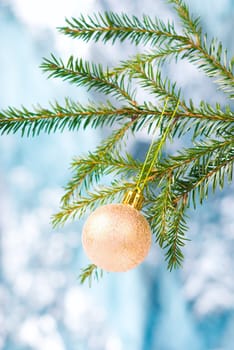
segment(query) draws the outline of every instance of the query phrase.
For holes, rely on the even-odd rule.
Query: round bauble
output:
[[[88,218],[84,226],[82,236],[82,241],[85,252],[92,262],[102,269],[112,272],[121,272],[126,271],[135,267],[142,262],[148,253],[151,245],[151,231],[148,222],[140,212],[131,206],[126,204],[109,204],[97,208]]]

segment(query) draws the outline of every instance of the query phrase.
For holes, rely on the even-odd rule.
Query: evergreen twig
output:
[[[234,93],[233,60],[228,60],[229,55],[216,38],[209,38],[202,30],[199,18],[194,18],[184,0],[166,0],[171,4],[178,15],[181,23],[181,29],[177,30],[172,22],[165,23],[159,19],[145,15],[140,18],[111,12],[66,20],[66,25],[58,29],[65,35],[87,41],[115,42],[129,40],[132,44],[141,45],[140,52],[111,68],[104,68],[102,65],[71,56],[66,63],[53,55],[43,60],[41,67],[51,78],[59,78],[72,84],[100,92],[115,101],[89,102],[84,105],[66,98],[63,105],[57,102],[52,103],[47,108],[39,106],[29,109],[25,107],[17,108],[12,107],[0,112],[0,134],[19,133],[23,136],[31,136],[65,130],[74,131],[87,128],[110,127],[114,125],[116,130],[91,153],[74,159],[71,166],[73,175],[65,188],[65,193],[62,199],[60,212],[54,215],[52,220],[54,226],[61,225],[71,219],[76,219],[99,205],[118,200],[130,188],[135,188],[137,174],[141,174],[142,164],[125,151],[125,138],[130,131],[135,135],[137,131],[145,129],[149,134],[160,126],[161,132],[167,128],[176,103],[180,101],[168,135],[172,141],[176,137],[188,136],[191,144],[174,155],[158,152],[156,163],[150,171],[142,171],[144,176],[145,205],[144,212],[149,221],[156,240],[166,252],[165,256],[170,270],[181,265],[183,260],[182,248],[186,242],[187,220],[186,211],[191,204],[196,208],[197,200],[201,203],[220,186],[221,190],[226,183],[232,181],[234,157],[234,114],[230,106]],[[167,77],[163,78],[161,66],[169,63],[172,59],[176,61],[186,59],[209,77],[225,95],[227,102],[222,105],[201,100],[196,106],[192,100],[185,100],[182,89]],[[81,283],[100,278],[103,272],[92,264],[82,270],[79,278]],[[116,179],[108,186],[97,186],[102,176],[113,174]],[[160,135],[149,151],[149,162],[155,159],[155,153],[160,142]],[[144,102],[138,102],[142,89],[151,95],[145,98]],[[165,98],[168,103],[161,119]],[[142,45],[151,47],[142,49]]]

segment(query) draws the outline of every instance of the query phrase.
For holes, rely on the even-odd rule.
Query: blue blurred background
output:
[[[72,157],[92,150],[105,135],[105,131],[82,130],[76,133],[68,133],[24,139],[17,136],[1,136],[0,142],[0,349],[9,350],[234,350],[234,344],[234,201],[233,186],[228,187],[211,198],[200,208],[190,214],[188,237],[193,240],[185,248],[185,261],[183,269],[169,273],[166,269],[162,254],[157,247],[153,247],[148,258],[139,268],[124,274],[106,274],[99,284],[95,283],[91,289],[86,286],[80,286],[77,279],[79,269],[88,263],[80,244],[82,220],[61,230],[53,231],[50,224],[50,216],[58,210],[62,189],[69,177],[69,164]],[[123,47],[118,43],[115,47],[93,44],[89,45],[69,39],[57,34],[55,27],[64,24],[64,17],[77,16],[81,13],[90,13],[109,9],[137,14],[145,13],[158,16],[165,19],[173,17],[171,9],[160,0],[130,1],[91,0],[82,2],[73,0],[60,1],[0,0],[0,107],[40,104],[47,107],[49,99],[62,101],[65,95],[84,102],[88,97],[86,92],[59,81],[47,80],[38,67],[42,58],[52,52],[63,57],[73,54],[111,64],[133,52],[134,48],[127,44]],[[211,36],[218,36],[229,50],[233,53],[233,16],[234,4],[232,0],[189,0],[188,3],[195,13],[201,16],[204,28]],[[219,101],[225,103],[223,96],[217,93],[208,80],[192,66],[184,63],[169,67],[167,73],[183,87],[186,95],[198,101],[203,98],[211,102]],[[150,138],[142,132],[136,141],[131,141],[131,150],[135,153],[146,146]]]

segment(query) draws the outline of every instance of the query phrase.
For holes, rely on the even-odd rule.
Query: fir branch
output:
[[[183,198],[174,210],[174,214],[171,218],[170,225],[167,235],[167,240],[163,248],[167,250],[165,257],[166,261],[168,261],[168,268],[170,271],[174,268],[177,268],[181,266],[184,259],[184,256],[181,249],[185,244],[188,239],[185,236],[186,231],[188,230],[188,225],[187,227],[185,213],[187,205],[187,199],[185,195]]]
[[[152,170],[152,173],[148,179],[152,181],[159,181],[168,174],[168,176],[174,171],[176,171],[177,176],[180,177],[191,169],[199,166],[207,162],[210,157],[218,154],[220,158],[221,153],[224,158],[226,154],[228,155],[234,143],[233,139],[229,138],[221,142],[214,139],[212,142],[204,142],[196,143],[194,148],[186,149],[177,156],[171,156],[158,163],[157,168]],[[76,174],[72,180],[63,200],[63,204],[67,205],[74,197],[75,190],[77,190],[86,177],[92,176],[93,171],[97,180],[100,180],[98,172],[99,170],[102,175],[111,173],[124,174],[127,176],[136,175],[138,170],[142,167],[141,163],[133,160],[128,154],[124,158],[120,156],[116,158],[109,154],[98,155],[98,152],[93,155],[91,153],[88,158],[83,159],[82,161],[87,167],[84,171],[80,168],[80,173]],[[74,162],[75,167],[79,172],[80,160]],[[93,178],[88,178],[89,185],[93,184],[94,180]],[[158,146],[156,141],[156,145],[154,148]],[[152,155],[155,154],[153,150]]]
[[[184,246],[186,240],[185,235],[187,228],[185,215],[185,211],[191,199],[193,200],[195,206],[196,197],[195,195],[198,188],[201,204],[208,191],[208,186],[211,180],[213,181],[213,191],[215,191],[217,182],[222,188],[224,184],[224,171],[220,172],[221,167],[228,167],[226,172],[230,182],[232,178],[232,169],[234,154],[234,139],[221,142],[214,140],[210,143],[204,143],[196,144],[196,148],[186,149],[184,154],[181,152],[179,156],[169,157],[162,162],[158,164],[154,175],[160,192],[153,195],[149,202],[149,207],[147,211],[152,230],[156,238],[156,240],[163,249],[167,248],[166,258],[169,270],[180,266],[183,260],[183,254],[180,247]],[[222,164],[220,161],[221,157],[223,160]],[[214,160],[210,161],[211,157]]]
[[[211,135],[221,136],[232,130],[234,126],[234,115],[229,105],[224,106],[226,107],[221,108],[220,104],[217,102],[215,106],[211,106],[211,105],[201,100],[199,107],[195,107],[192,101],[190,99],[190,104],[187,111],[204,115],[208,114],[214,116],[219,116],[221,120],[214,122],[210,120],[208,121],[202,120],[193,120],[192,126],[194,129],[194,138],[198,137],[203,135],[207,137]]]
[[[232,151],[234,143],[234,138],[229,138],[229,137],[222,140],[223,141],[213,140],[196,142],[193,147],[178,151],[178,155],[174,156],[168,156],[162,160],[157,163],[157,169],[152,170],[151,181],[157,180],[161,178],[168,173],[176,172],[178,178],[184,174],[188,173],[192,167],[199,167],[203,164],[206,164],[212,157],[216,156],[217,158],[224,157],[228,156]]]
[[[213,109],[210,105],[206,104],[206,106],[208,106],[212,109],[204,108],[189,108],[188,112],[181,110],[180,110],[176,113],[175,117],[179,117],[176,119],[181,119],[183,118],[188,120],[189,119],[193,118],[199,120],[208,120],[216,122],[217,121],[222,121],[228,123],[233,123],[234,119],[234,114],[230,111],[232,110],[223,112],[221,108],[217,109]],[[136,109],[135,114],[138,116],[148,115],[149,116],[158,116],[161,111],[161,107],[160,109],[154,105],[150,102],[146,102],[142,105],[139,105],[139,109]],[[174,106],[169,107],[164,113],[165,117],[169,117],[173,111]],[[205,104],[201,105],[205,106]]]
[[[168,0],[168,3],[170,3],[174,5],[174,8],[178,14],[181,20],[184,32],[186,33],[184,34],[192,34],[196,36],[197,34],[201,32],[200,22],[200,18],[198,17],[196,18],[191,15],[188,7],[183,0]]]
[[[215,192],[218,185],[222,190],[224,186],[225,176],[227,176],[229,183],[232,179],[234,158],[234,149],[233,144],[229,148],[228,152],[218,152],[211,158],[206,159],[204,163],[199,165],[195,164],[195,166],[191,168],[190,172],[182,178],[177,179],[174,191],[176,195],[174,202],[177,203],[182,197],[186,195],[189,199],[189,204],[191,200],[195,209],[196,207],[197,194],[201,205],[208,196],[209,186],[212,186],[212,191]]]
[[[49,77],[60,78],[78,86],[85,86],[88,90],[92,89],[117,99],[117,106],[108,101],[104,103],[89,103],[85,105],[66,99],[64,105],[54,102],[49,108],[37,107],[30,110],[24,107],[19,109],[11,107],[0,113],[0,133],[4,134],[20,132],[22,136],[35,136],[43,132],[48,133],[67,130],[78,130],[89,126],[93,128],[116,125],[117,130],[92,153],[74,160],[72,164],[73,176],[66,187],[62,202],[61,211],[53,217],[53,226],[62,225],[69,219],[80,217],[97,206],[117,200],[130,188],[135,188],[136,181],[131,182],[131,178],[139,173],[145,175],[143,184],[140,175],[138,185],[143,187],[148,183],[145,189],[145,211],[157,240],[162,248],[166,249],[166,259],[170,270],[181,265],[183,258],[182,248],[186,240],[185,233],[187,229],[185,211],[192,202],[195,208],[198,198],[201,204],[211,191],[216,191],[217,187],[223,188],[226,179],[231,182],[233,174],[234,150],[234,115],[229,106],[211,105],[203,100],[197,106],[180,98],[180,89],[167,78],[163,79],[160,71],[162,65],[172,59],[186,59],[202,70],[231,98],[234,90],[233,61],[229,62],[227,53],[217,39],[207,40],[207,34],[203,35],[198,18],[193,17],[183,0],[167,0],[173,5],[181,20],[182,32],[177,32],[173,23],[165,23],[145,15],[140,19],[123,14],[108,13],[72,19],[60,31],[71,37],[97,41],[110,42],[129,40],[131,43],[158,46],[150,51],[139,53],[110,70],[100,65],[77,59],[71,56],[66,63],[52,55],[50,59],[44,59],[42,69],[49,73]],[[142,163],[133,159],[128,153],[124,154],[121,148],[124,138],[130,129],[133,133],[146,127],[148,133],[160,125],[162,131],[165,127],[171,139],[188,134],[194,146],[178,152],[175,157],[156,151],[161,139],[155,142],[149,152],[149,159],[151,166],[157,158],[155,169],[142,169]],[[138,87],[148,90],[157,99],[157,103],[147,102],[139,104],[135,97],[135,91],[132,87],[136,82]],[[100,276],[96,266],[91,264],[81,272],[80,279],[82,283],[87,279]],[[94,187],[101,177],[113,173],[117,178],[110,186]],[[179,99],[179,106],[170,129],[168,125],[175,105]],[[162,118],[162,105],[166,97],[168,104]],[[128,177],[128,182],[121,180]]]
[[[170,0],[167,2],[175,4],[174,7],[182,21],[183,28],[186,36],[186,32],[192,35],[190,42],[191,48],[187,50],[183,57],[188,58],[190,62],[194,63],[210,77],[215,78],[214,82],[215,81],[224,92],[229,93],[232,99],[234,96],[234,79],[232,67],[232,63],[227,61],[227,51],[223,50],[222,43],[215,38],[211,39],[210,44],[208,44],[207,38],[207,34],[203,35],[199,22],[199,18],[193,18],[190,13],[188,6],[181,0]]]
[[[154,20],[147,16],[143,16],[141,22],[135,15],[131,18],[124,14],[120,15],[112,13],[99,14],[92,17],[88,16],[86,20],[82,15],[79,20],[74,18],[71,21],[67,20],[68,26],[60,28],[60,32],[75,38],[81,38],[85,41],[93,40],[96,41],[101,40],[104,42],[111,40],[113,44],[116,39],[123,40],[128,39],[135,44],[141,43],[145,44],[149,43],[154,46],[157,45],[161,46],[164,44],[168,45],[177,42],[188,47],[182,58],[188,58],[190,62],[197,64],[200,69],[204,70],[207,75],[216,78],[215,80],[224,91],[233,93],[234,81],[231,62],[227,62],[226,51],[222,51],[222,45],[212,38],[210,46],[207,46],[206,36],[201,37],[201,30],[199,26],[199,19],[193,19],[187,7],[183,1],[172,0],[179,15],[182,20],[186,30],[184,35],[177,34],[173,24],[165,24],[156,18]],[[190,35],[192,32],[193,36]]]
[[[61,200],[63,205],[67,205],[72,200],[74,200],[74,196],[79,193],[83,185],[86,190],[88,190],[91,184],[100,180],[100,177],[111,172],[112,171],[116,171],[118,174],[118,169],[124,169],[128,168],[128,170],[133,171],[138,169],[138,165],[136,161],[128,156],[127,159],[123,159],[117,152],[117,147],[120,147],[119,144],[122,139],[126,137],[126,133],[131,127],[135,122],[131,120],[131,121],[125,124],[119,129],[111,134],[111,136],[102,142],[102,144],[93,152],[84,158],[75,159],[72,163],[72,168],[74,175],[65,188],[65,193]],[[115,157],[111,153],[115,148]]]
[[[210,45],[207,44],[207,39],[206,34],[202,39],[200,38],[198,42],[194,43],[192,48],[185,53],[184,55],[190,62],[194,63],[199,69],[204,71],[208,77],[214,78],[214,82],[217,83],[220,89],[229,94],[230,98],[233,98],[234,94],[234,78],[233,73],[231,67],[231,63],[227,62],[226,51],[223,52],[222,45],[216,39],[212,39]]]
[[[139,62],[128,66],[130,76],[136,78],[140,86],[156,96],[163,100],[167,99],[169,102],[176,103],[179,99],[179,103],[186,111],[187,109],[184,101],[180,100],[180,89],[177,89],[176,83],[172,83],[167,78],[163,81],[161,72],[158,70],[149,62],[145,63]]]
[[[129,80],[126,87],[126,84],[124,75],[121,75],[110,77],[108,67],[105,72],[101,64],[90,63],[81,59],[75,59],[71,55],[66,65],[61,59],[57,59],[53,54],[50,59],[45,58],[41,66],[42,70],[49,73],[49,78],[60,78],[78,86],[86,86],[88,90],[93,89],[100,92],[104,93],[106,95],[111,95],[120,100],[127,100],[130,104],[135,105],[136,103],[134,99],[134,92],[130,90],[131,85]]]
[[[74,159],[73,163],[72,164],[72,168],[79,169],[80,165],[85,164],[89,166],[94,165],[102,165],[106,167],[106,171],[105,174],[108,175],[108,174],[113,172],[117,172],[117,174],[121,173],[122,171],[130,173],[135,173],[139,170],[140,166],[142,163],[134,159],[131,155],[126,153],[124,156],[120,155],[115,149],[112,154],[108,153],[103,157],[99,157],[103,155],[99,153],[89,153],[89,154],[86,158],[82,158]],[[107,150],[111,151],[111,147],[109,148],[105,150],[107,153]],[[110,146],[113,146],[113,144],[110,144]]]
[[[215,155],[224,157],[229,155],[232,150],[234,143],[233,137],[228,137],[220,141],[216,140],[202,141],[194,143],[194,147],[184,149],[178,152],[178,154],[174,156],[168,155],[164,155],[163,159],[158,159],[157,166],[153,168],[146,181],[149,183],[153,182],[156,187],[164,178],[169,176],[169,174],[176,174],[179,179],[182,176],[188,175],[192,167],[198,167],[205,163]],[[150,201],[155,201],[155,196],[154,194]],[[157,140],[155,146],[152,152],[153,157],[154,150],[157,146]],[[142,167],[142,162],[139,165],[140,170]],[[151,160],[150,158],[149,162],[150,164]]]
[[[1,134],[5,134],[21,132],[21,136],[34,136],[38,135],[42,132],[49,133],[58,131],[63,132],[65,128],[71,131],[78,130],[82,127],[85,128],[90,125],[93,128],[105,126],[111,126],[115,122],[119,122],[126,119],[135,120],[134,126],[133,130],[139,130],[148,125],[150,131],[156,119],[161,115],[162,110],[151,103],[144,103],[144,105],[139,105],[133,108],[125,106],[118,108],[109,102],[105,104],[97,104],[91,103],[86,106],[73,102],[72,100],[66,99],[64,107],[57,103],[51,104],[51,109],[44,108],[40,106],[36,107],[31,111],[23,107],[19,109],[11,107],[0,113],[0,130]],[[185,129],[189,119],[198,119],[197,123],[210,121],[214,122],[219,121],[224,123],[226,129],[234,119],[231,111],[225,114],[220,109],[213,112],[204,110],[196,110],[191,108],[188,112],[178,111],[174,118],[180,121],[175,129],[176,132],[180,125],[181,130]],[[169,118],[173,111],[173,106],[165,111],[165,118]]]
[[[193,132],[192,138],[195,139],[198,135],[199,137],[203,135],[207,136],[211,134],[212,132],[217,131],[217,135],[223,130],[230,130],[233,126],[234,116],[232,112],[227,110],[225,113],[220,109],[212,109],[212,107],[208,105],[210,107],[210,111],[193,107],[192,108],[185,105],[186,111],[180,108],[175,115],[175,124],[172,131],[172,137],[180,137],[191,131]],[[134,129],[139,130],[144,127],[148,127],[149,132],[155,124],[156,120],[158,120],[159,109],[154,105],[150,102],[145,102],[143,106],[139,106],[139,110],[136,111],[136,116],[141,114],[142,118],[145,112],[144,119],[140,118],[139,117]],[[163,125],[165,124],[170,116],[173,112],[173,105],[165,111]],[[182,105],[184,102],[182,99]],[[199,136],[199,130],[201,131]]]
[[[91,103],[85,106],[66,98],[64,107],[57,102],[50,104],[51,109],[44,108],[40,106],[34,107],[31,111],[23,107],[20,109],[10,107],[6,110],[0,113],[0,130],[1,134],[5,134],[21,132],[21,136],[38,136],[41,132],[50,133],[58,131],[63,132],[65,128],[71,131],[77,130],[90,126],[93,128],[100,126],[110,126],[114,123],[122,120],[127,117],[131,119],[134,114],[134,109],[130,109],[126,107],[120,109],[114,106],[109,101],[105,104],[99,104]]]
[[[125,14],[119,14],[111,12],[106,12],[102,15],[101,13],[85,17],[81,15],[79,19],[73,18],[70,20],[66,19],[67,26],[61,27],[59,28],[60,32],[73,38],[80,38],[87,42],[91,40],[96,41],[100,40],[104,42],[111,41],[113,45],[117,39],[122,42],[127,39],[132,43],[137,45],[140,44],[162,45],[164,42],[169,43],[177,41],[187,43],[187,38],[177,34],[172,23],[165,24],[160,20],[156,18],[152,19],[144,14],[141,20],[135,16],[131,17]]]
[[[99,270],[97,266],[93,264],[91,264],[86,267],[82,269],[81,268],[81,272],[79,276],[79,280],[81,284],[83,284],[88,280],[89,287],[93,286],[92,285],[92,280],[95,279],[98,281],[99,281],[99,279],[103,277],[103,270]]]
[[[173,174],[173,182],[172,191],[175,196],[172,203],[176,204],[185,196],[189,195],[189,199],[192,199],[194,207],[196,207],[196,187],[200,185],[204,181],[206,180],[207,192],[200,191],[200,198],[201,203],[208,193],[208,186],[215,172],[215,176],[213,182],[213,192],[215,191],[217,183],[218,182],[222,184],[221,189],[224,184],[224,172],[219,174],[219,169],[215,169],[215,164],[219,164],[226,169],[228,181],[231,182],[232,178],[233,163],[234,143],[233,137],[224,139],[221,141],[213,140],[205,141],[201,141],[194,144],[194,147],[185,149],[175,156],[168,156],[157,163],[157,168],[152,170],[152,172],[147,180],[150,183],[156,181],[157,186],[158,185],[171,174]],[[155,194],[150,200],[154,202],[158,197],[155,200]],[[219,181],[218,179],[219,175],[222,175]],[[224,163],[220,163],[220,161],[224,161]],[[205,197],[201,197],[202,193]]]
[[[140,64],[145,64],[150,63],[152,64],[156,62],[159,68],[166,60],[169,60],[173,58],[176,60],[180,57],[182,53],[191,48],[191,46],[189,45],[178,44],[176,45],[164,45],[164,47],[163,48],[159,47],[156,49],[141,53],[138,53],[130,58],[130,59],[122,61],[119,66],[114,67],[109,73],[109,75],[117,75],[129,71],[129,67],[134,66]]]
[[[87,192],[87,197],[81,197],[76,201],[68,205],[64,205],[61,207],[61,211],[56,214],[52,217],[52,223],[54,227],[61,226],[65,224],[69,220],[73,220],[77,218],[81,218],[85,214],[87,210],[91,210],[95,209],[99,205],[103,205],[112,202],[117,199],[118,199],[123,195],[127,188],[128,189],[134,188],[135,184],[126,182],[117,181],[113,181],[111,186],[104,186],[97,188],[91,192]]]
[[[172,194],[171,190],[172,178],[172,173],[170,173],[165,176],[165,180],[163,182],[160,187],[160,193],[157,197],[153,205],[149,210],[149,212],[152,216],[149,215],[149,219],[154,235],[155,233],[156,240],[162,248],[167,237],[169,221],[174,210]]]
[[[175,206],[173,188],[174,177],[173,173],[168,173],[163,180],[159,182],[160,192],[157,196],[155,201],[148,207],[148,219],[151,225],[152,231],[156,238],[156,240],[162,249],[167,249],[165,256],[165,258],[168,262],[168,269],[180,267],[184,258],[181,248],[185,245],[185,241],[188,240],[185,236],[185,232],[187,231],[187,227],[185,219],[185,210],[187,206],[187,198],[185,194]]]

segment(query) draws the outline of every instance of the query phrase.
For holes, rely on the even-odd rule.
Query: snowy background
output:
[[[80,245],[81,221],[68,226],[62,230],[53,231],[50,224],[50,216],[58,210],[62,189],[69,177],[69,164],[72,157],[86,152],[94,147],[104,135],[97,131],[88,130],[75,133],[44,135],[36,138],[22,139],[17,135],[0,137],[0,345],[0,350],[204,350],[234,350],[234,202],[233,185],[209,199],[204,206],[191,213],[189,236],[192,240],[185,249],[185,263],[183,269],[170,273],[166,270],[160,250],[154,246],[146,262],[137,269],[124,274],[106,274],[101,282],[90,289],[86,286],[80,286],[77,280],[79,269],[88,263]],[[49,100],[62,100],[65,95],[84,102],[87,97],[86,93],[58,80],[47,80],[38,67],[43,56],[49,56],[51,51],[65,58],[71,54],[112,62],[113,57],[118,60],[124,52],[128,54],[132,48],[124,51],[118,43],[115,48],[108,45],[105,49],[100,45],[86,44],[59,35],[54,28],[64,24],[64,18],[108,9],[137,14],[144,13],[159,16],[164,19],[172,18],[172,14],[163,2],[150,0],[140,1],[120,0],[60,1],[0,0],[0,107],[40,104],[46,106]],[[233,53],[232,29],[234,5],[233,0],[189,0],[190,7],[202,17],[204,28],[213,36],[218,36]],[[212,102],[218,99],[223,102],[223,97],[217,95],[204,76],[189,65],[179,65],[168,73],[183,86],[187,94],[197,100],[204,98]],[[135,146],[137,150],[147,139],[143,133]]]

